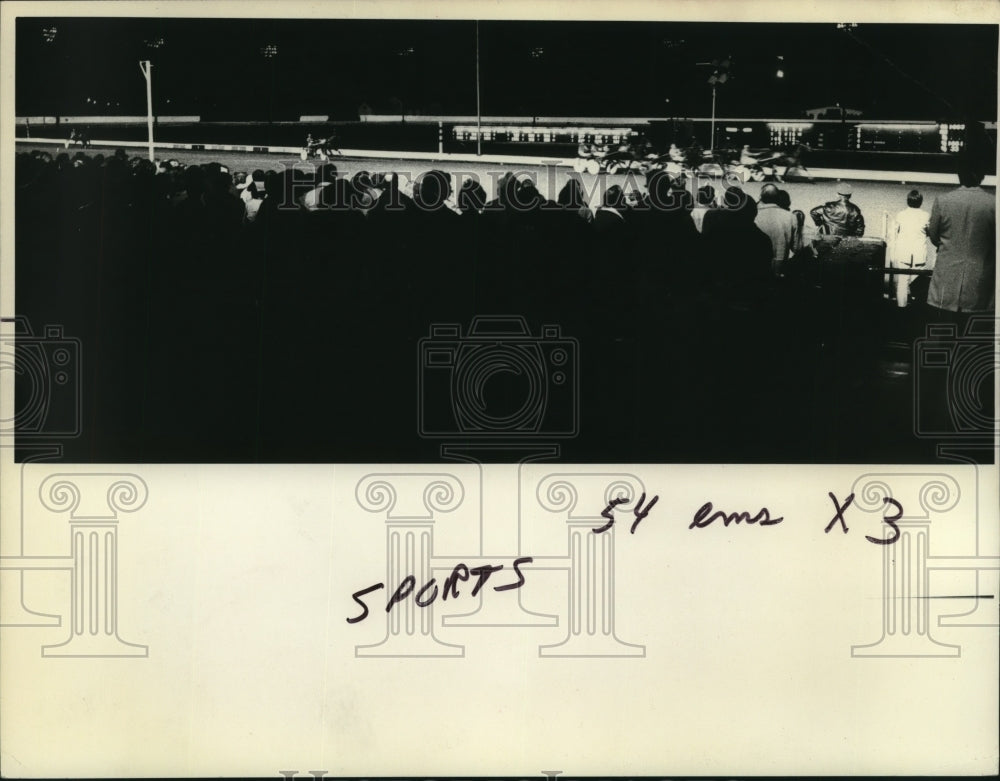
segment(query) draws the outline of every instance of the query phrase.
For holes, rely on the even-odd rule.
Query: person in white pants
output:
[[[915,188],[907,194],[907,208],[899,212],[895,217],[895,229],[891,260],[891,267],[913,269],[926,267],[927,257],[927,230],[930,214],[922,209],[923,197]],[[894,274],[894,284],[897,306],[901,308],[907,306],[909,289],[915,276],[908,274]]]

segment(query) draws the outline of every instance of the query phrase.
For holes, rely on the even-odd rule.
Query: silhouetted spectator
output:
[[[413,200],[421,217],[431,216],[440,222],[446,223],[454,219],[456,215],[449,202],[451,195],[451,183],[449,174],[439,170],[431,170],[421,175],[416,181],[413,192]]]
[[[786,262],[793,252],[797,227],[796,218],[788,211],[781,208],[779,204],[779,190],[774,184],[765,184],[761,190],[755,223],[769,238],[772,248],[772,270],[775,276],[781,276]]]
[[[716,287],[730,295],[739,297],[771,278],[772,247],[770,239],[756,226],[757,206],[751,197],[738,187],[729,187],[724,192],[722,206],[706,215],[703,231],[705,254],[705,262],[709,264]]]
[[[601,205],[597,210],[594,217],[594,228],[598,235],[614,239],[618,239],[624,236],[626,231],[625,218],[625,201],[623,189],[618,185],[612,185],[605,193],[602,199]]]
[[[705,214],[708,210],[715,208],[715,189],[710,184],[706,184],[698,189],[697,196],[691,215],[692,220],[699,233],[703,231],[703,222]]]
[[[574,178],[570,178],[561,189],[557,197],[557,202],[563,210],[588,223],[592,221],[594,217],[593,213],[584,201],[584,197],[580,181]]]
[[[486,205],[487,199],[487,195],[485,190],[477,180],[469,178],[462,183],[457,199],[459,208],[463,216],[474,216],[478,217],[482,212]]]

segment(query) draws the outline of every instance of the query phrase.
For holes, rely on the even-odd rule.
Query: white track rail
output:
[[[362,158],[431,161],[470,162],[541,166],[572,166],[576,158],[524,156],[458,153],[341,149],[344,158]],[[810,168],[809,173],[814,179],[831,180],[879,181],[903,183],[959,184],[956,174],[910,171],[884,171],[861,169],[834,169]],[[220,151],[299,156],[302,147],[207,144],[156,142],[155,147],[159,150]],[[95,140],[89,142],[92,147],[132,148],[145,149],[149,145],[144,141],[125,141]],[[50,144],[65,148],[65,139],[39,138],[17,138],[15,142],[27,144]],[[991,175],[984,178],[983,186],[996,187],[997,176]],[[80,147],[69,147],[78,151]]]

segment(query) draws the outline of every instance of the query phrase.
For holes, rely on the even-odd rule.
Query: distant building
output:
[[[828,106],[811,109],[804,111],[805,115],[814,120],[825,119],[840,119],[861,118],[863,111],[841,107],[839,104],[832,106]]]

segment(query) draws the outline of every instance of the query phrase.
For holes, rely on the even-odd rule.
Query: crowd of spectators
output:
[[[193,439],[202,458],[232,460],[363,460],[367,444],[383,459],[385,442],[415,432],[413,404],[417,373],[417,342],[433,323],[467,324],[477,314],[522,314],[534,329],[552,322],[581,343],[581,406],[590,411],[584,433],[603,443],[604,460],[612,458],[614,441],[626,449],[675,447],[682,460],[697,458],[699,443],[714,436],[728,436],[734,460],[794,459],[799,436],[819,424],[814,412],[819,375],[848,355],[863,360],[869,320],[843,331],[844,311],[868,304],[822,288],[803,231],[804,215],[777,186],[764,186],[758,203],[738,186],[689,190],[661,171],[637,187],[612,186],[589,197],[578,178],[570,178],[552,201],[528,177],[505,174],[490,197],[482,183],[431,169],[416,178],[364,171],[344,178],[331,163],[242,172],[211,164],[154,163],[117,152],[109,156],[35,152],[16,156],[17,308],[35,324],[58,322],[82,337],[102,441],[94,445],[106,461],[120,455],[157,460],[190,460]],[[838,406],[849,402],[833,383],[828,393]],[[844,458],[839,440],[829,445],[831,459]],[[812,441],[801,457],[819,459]]]

